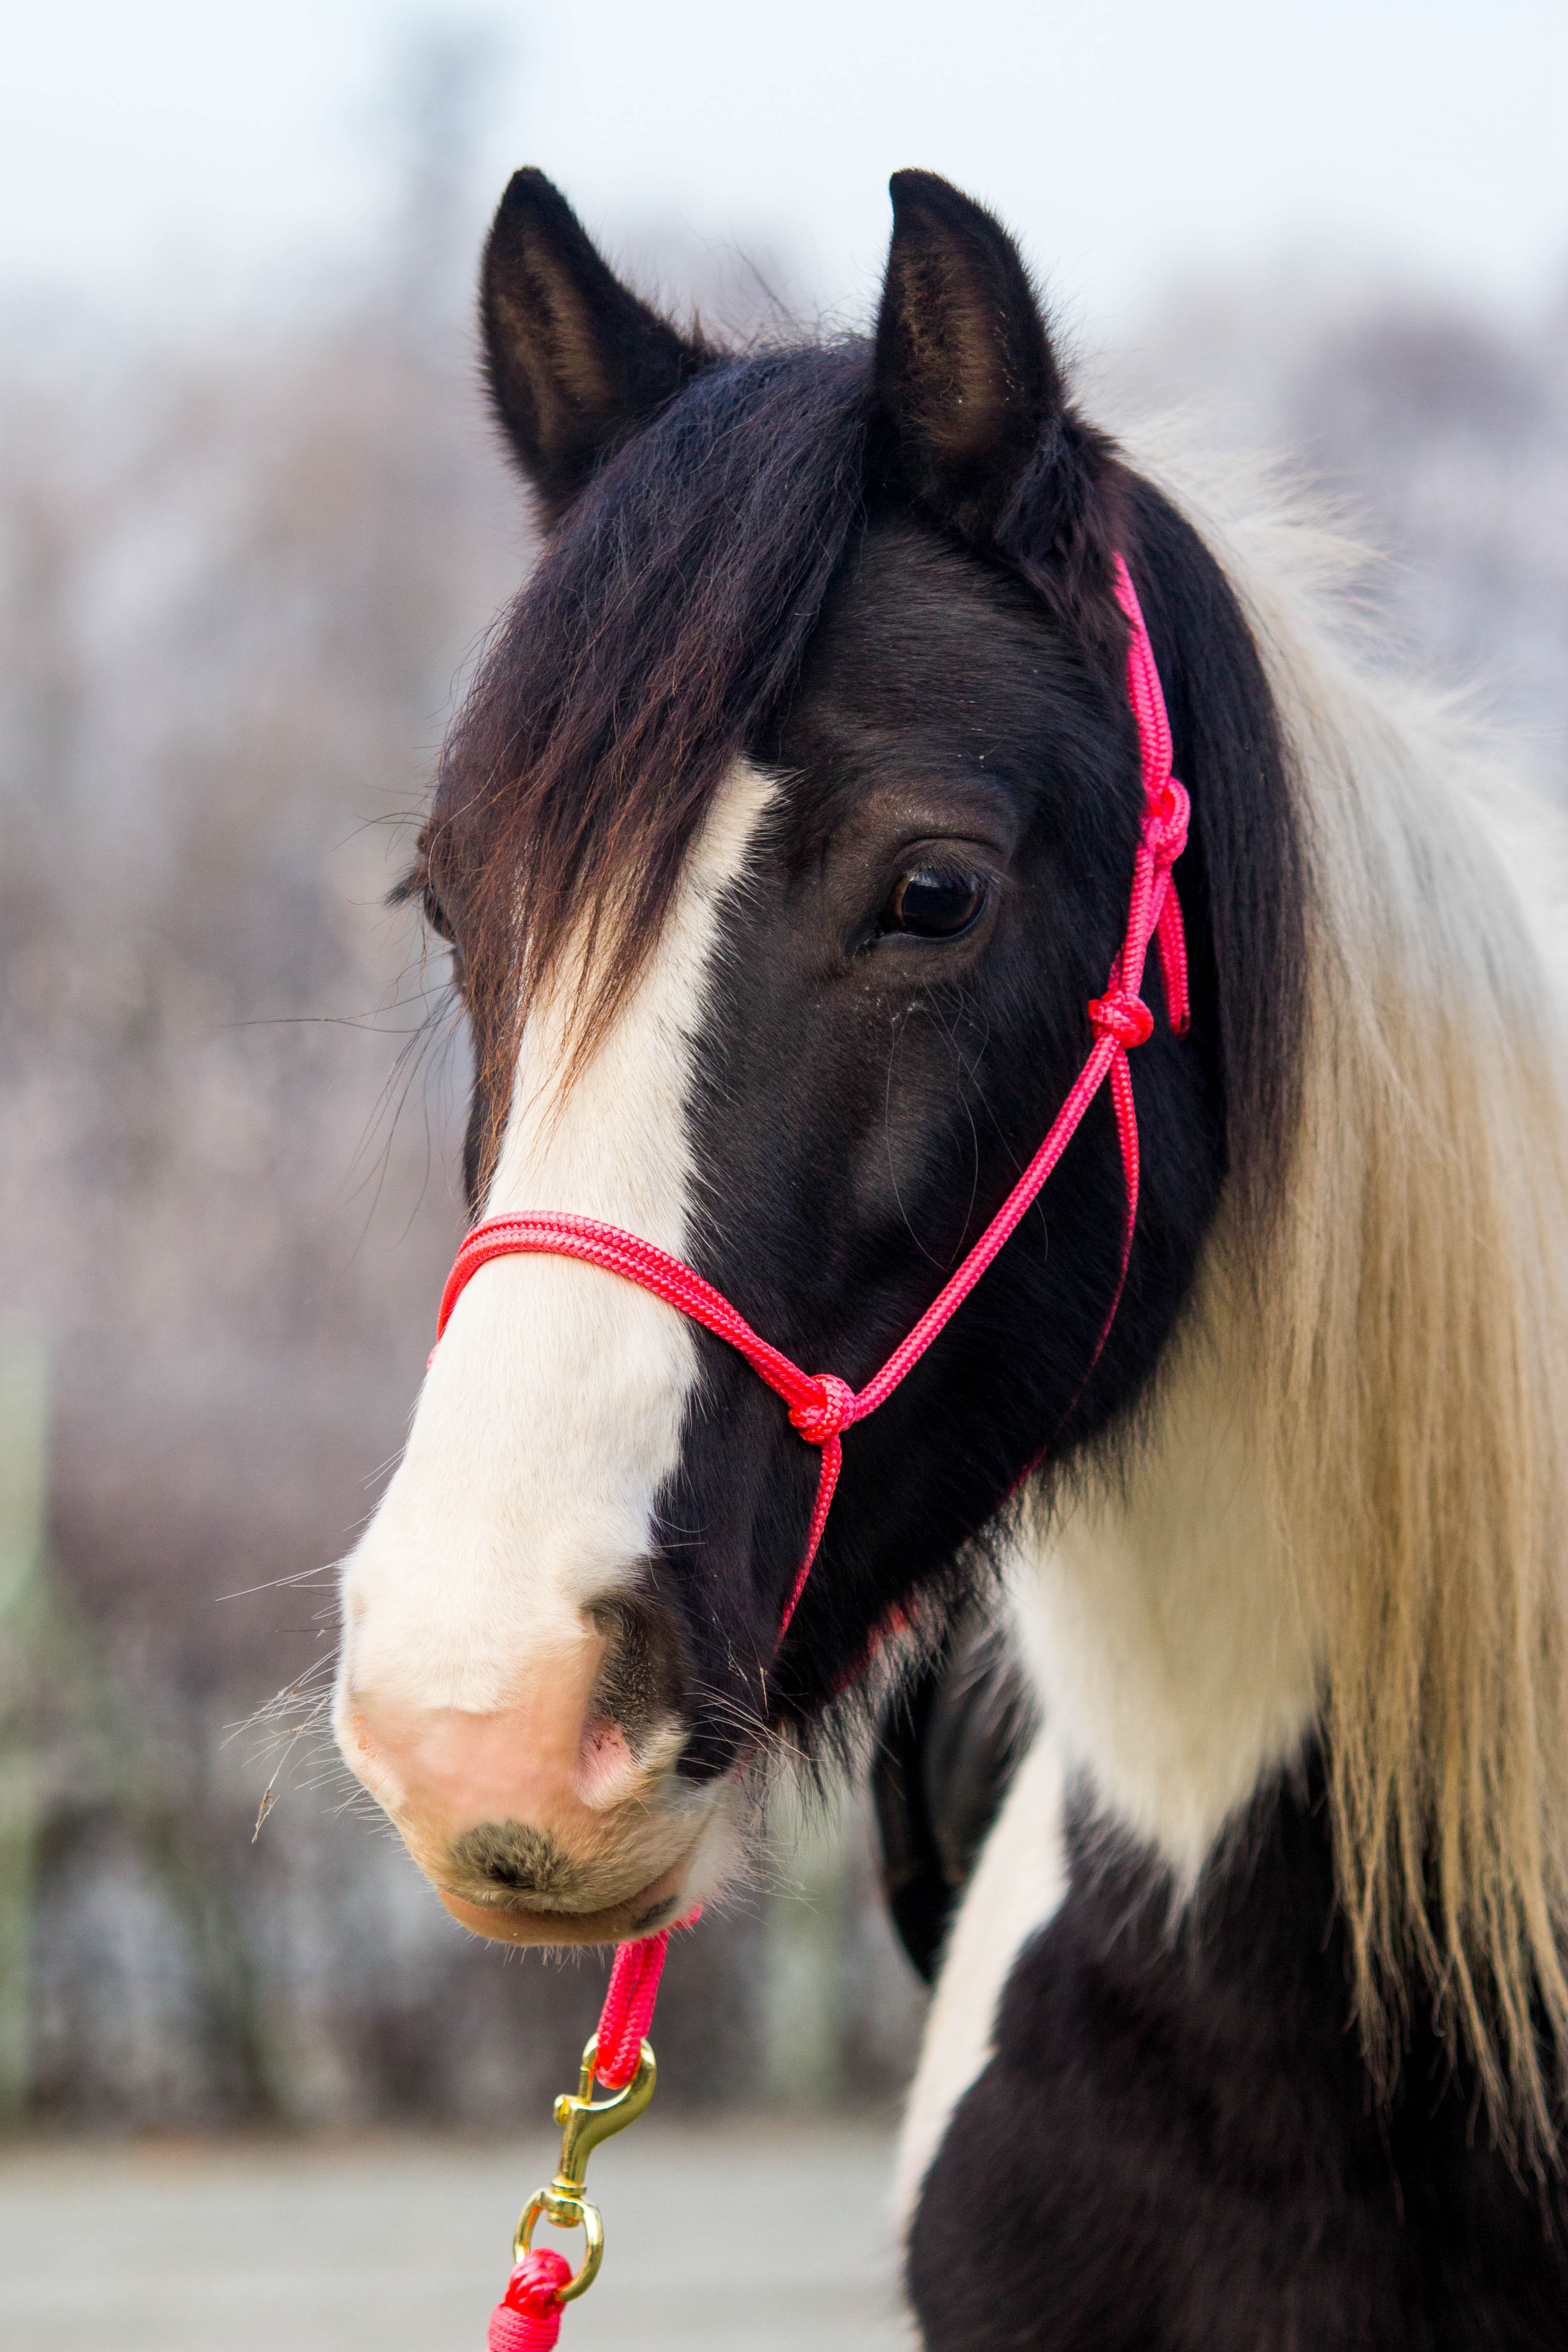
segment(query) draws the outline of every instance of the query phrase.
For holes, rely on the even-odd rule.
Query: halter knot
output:
[[[1161,788],[1152,812],[1155,826],[1151,828],[1150,845],[1157,866],[1168,870],[1186,847],[1190,819],[1190,798],[1182,783],[1173,776],[1169,776]]]
[[[514,2268],[501,2304],[491,2314],[488,2339],[489,2352],[549,2352],[557,2346],[563,2310],[560,2291],[571,2283],[571,2267],[554,2250],[540,2249],[529,2254]]]
[[[1088,1007],[1089,1020],[1097,1032],[1112,1036],[1124,1050],[1142,1045],[1152,1034],[1153,1024],[1152,1012],[1140,997],[1118,991],[1089,1002]]]
[[[806,1443],[823,1446],[841,1433],[855,1418],[855,1392],[839,1377],[827,1373],[813,1377],[814,1396],[789,1407],[790,1423]]]

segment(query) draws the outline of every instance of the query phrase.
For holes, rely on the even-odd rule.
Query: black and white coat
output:
[[[910,1949],[937,1962],[934,2000],[900,2147],[898,2189],[911,2301],[929,2345],[1233,2352],[1554,2346],[1568,2340],[1568,2268],[1560,2192],[1524,2181],[1488,2134],[1472,2068],[1458,2071],[1428,2016],[1414,2020],[1393,2096],[1376,2101],[1346,2018],[1347,1968],[1321,1772],[1311,1757],[1268,1776],[1207,1847],[1189,1894],[1177,1812],[1137,1835],[1117,1802],[1045,1730],[1020,1736],[1013,1715],[1002,1747],[965,1759],[970,1778],[994,1773],[1007,1791],[936,1956],[918,1931]],[[1036,1561],[1017,1562],[1014,1600],[1026,1643],[1040,1627]],[[919,1747],[898,1741],[900,1855],[917,1833],[904,1791],[920,1772]],[[1052,1685],[1078,1663],[1053,1645]],[[1064,1571],[1074,1576],[1100,1564],[1086,1548]],[[942,1797],[916,1800],[929,1833]]]

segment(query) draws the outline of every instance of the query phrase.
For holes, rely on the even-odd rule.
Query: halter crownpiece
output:
[[[1139,1194],[1139,1142],[1128,1054],[1152,1035],[1154,1017],[1140,994],[1150,945],[1157,942],[1167,1016],[1173,1032],[1184,1034],[1191,1022],[1185,940],[1172,868],[1187,843],[1189,796],[1174,777],[1167,712],[1142,611],[1124,561],[1114,560],[1116,595],[1129,626],[1127,692],[1139,733],[1143,799],[1124,937],[1102,994],[1086,1006],[1095,1042],[1043,1143],[984,1233],[885,1364],[858,1392],[835,1373],[808,1374],[757,1334],[722,1295],[682,1261],[621,1228],[567,1212],[529,1212],[480,1222],[463,1242],[445,1286],[438,1317],[437,1347],[459,1296],[481,1266],[502,1255],[542,1254],[573,1257],[638,1285],[733,1346],[787,1405],[789,1422],[805,1444],[820,1448],[821,1465],[805,1553],[783,1612],[778,1639],[787,1633],[820,1544],[841,1467],[843,1433],[882,1404],[933,1341],[1006,1243],[1040,1191],[1108,1076],[1126,1183],[1122,1244],[1117,1282],[1088,1370],[1097,1363],[1121,1304],[1131,1255]],[[546,2352],[556,2344],[563,2304],[592,2282],[602,2243],[597,2210],[568,2188],[563,2173],[524,2210],[511,2284],[490,2322],[490,2352]],[[557,2119],[573,2127],[571,2110],[584,2109],[595,2080],[627,2097],[621,2116],[629,2121],[638,2083],[651,2092],[653,2059],[646,2042],[668,1939],[669,1930],[618,1948],[597,2036],[587,2047],[579,2097],[557,2101]],[[557,2220],[585,2228],[589,2254],[574,2277],[553,2252],[530,2250],[531,2224],[554,2196]]]

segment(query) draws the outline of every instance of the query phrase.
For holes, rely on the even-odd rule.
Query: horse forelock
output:
[[[563,977],[573,1005],[566,1043],[575,1063],[600,1042],[637,982],[674,902],[689,852],[726,777],[785,694],[860,503],[868,373],[865,349],[851,343],[716,362],[605,467],[556,531],[492,644],[446,746],[418,877],[460,909],[468,1003],[502,1104],[523,1009]]]

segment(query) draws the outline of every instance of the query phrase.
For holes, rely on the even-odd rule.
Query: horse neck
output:
[[[1246,1412],[1243,1345],[1216,1274],[1205,1276],[1145,1425],[1112,1461],[1089,1467],[1063,1499],[1016,1538],[1009,1559],[1009,1601],[1017,1641],[1053,1740],[1068,1769],[1085,1775],[1097,1805],[1156,1850],[1184,1885],[1191,1885],[1226,1822],[1244,1805],[1263,1776],[1299,1755],[1315,1716],[1322,1643],[1306,1622],[1289,1550],[1275,1530],[1268,1479]]]

